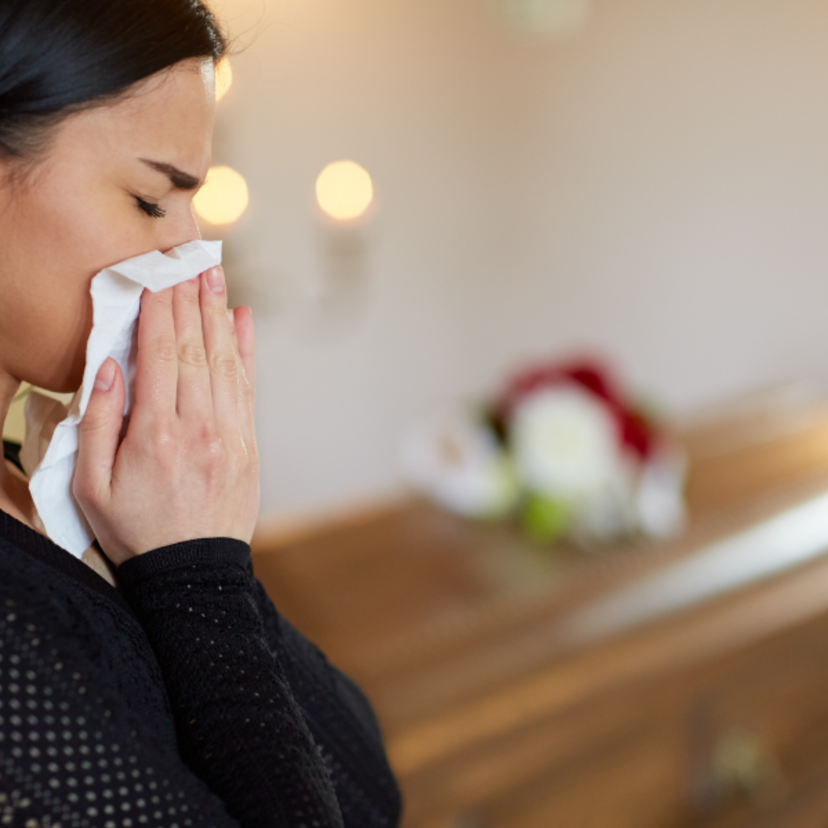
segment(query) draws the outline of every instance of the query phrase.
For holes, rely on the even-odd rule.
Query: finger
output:
[[[200,279],[196,278],[176,285],[173,290],[173,316],[175,327],[178,367],[178,385],[177,412],[180,417],[186,418],[194,415],[203,416],[205,412],[212,412],[210,372],[208,368],[206,347],[202,325],[202,311],[200,305],[199,289]]]
[[[237,344],[237,348],[244,368],[245,376],[250,386],[252,395],[255,389],[255,354],[254,343],[255,337],[254,324],[251,309],[245,305],[234,309],[234,332]]]
[[[174,418],[176,409],[178,363],[172,309],[173,293],[171,288],[157,293],[144,290],[141,302],[141,308],[138,324],[138,345],[135,382],[135,402],[131,420],[141,427],[148,421]]]
[[[109,492],[113,470],[120,440],[125,394],[123,378],[118,364],[111,358],[107,358],[99,369],[86,411],[78,427],[78,453],[73,485],[75,496],[81,506],[87,506],[105,499]]]
[[[234,309],[228,308],[226,312],[231,332],[231,336],[235,355],[238,363],[241,367],[239,380],[246,383],[246,379],[244,376],[244,370],[239,353],[239,346],[236,329],[235,328],[235,313]]]
[[[202,324],[212,393],[212,405],[220,429],[234,429],[238,427],[238,380],[242,368],[237,355],[232,331],[227,312],[227,299],[223,270],[218,265],[202,274],[200,295]]]
[[[251,309],[243,306],[234,310],[234,332],[240,360],[244,370],[239,379],[240,385],[240,405],[242,420],[242,432],[245,443],[248,447],[255,447],[254,403],[255,387],[255,372],[254,327]]]

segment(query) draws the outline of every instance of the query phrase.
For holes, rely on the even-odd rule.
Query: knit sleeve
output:
[[[167,744],[159,743],[158,734],[130,710],[129,701],[111,685],[96,663],[88,658],[68,619],[47,601],[38,600],[38,591],[0,582],[0,824],[14,826],[88,826],[92,828],[138,828],[145,825],[155,828],[188,828],[193,827],[238,828],[239,822],[228,814],[224,805]]]
[[[287,828],[316,825],[325,828],[343,825],[341,813],[323,759],[301,712],[278,658],[274,659],[254,597],[249,567],[249,546],[226,538],[177,544],[134,558],[119,567],[118,575],[125,596],[141,622],[162,669],[177,730],[181,757],[225,804],[228,811],[244,826],[276,826]]]
[[[320,750],[335,790],[346,828],[391,828],[399,823],[401,807],[400,793],[388,763],[380,731],[371,706],[357,686],[345,675],[331,665],[323,654],[280,615],[258,581],[254,581],[254,595],[274,657],[280,663],[307,724]]]

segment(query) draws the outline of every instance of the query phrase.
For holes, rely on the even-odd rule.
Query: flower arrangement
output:
[[[674,436],[652,416],[630,402],[611,377],[609,371],[594,359],[536,365],[514,376],[501,393],[476,413],[460,412],[413,429],[403,445],[403,466],[412,483],[444,506],[460,514],[478,518],[517,519],[526,536],[546,543],[565,537],[585,546],[637,536],[664,537],[679,532],[685,518],[682,495],[685,467],[684,453]]]

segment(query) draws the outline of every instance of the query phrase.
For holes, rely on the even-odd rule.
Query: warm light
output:
[[[228,58],[223,58],[215,68],[215,89],[216,101],[220,101],[232,85],[233,79],[232,68]]]
[[[197,214],[212,225],[222,225],[234,222],[242,215],[248,204],[248,189],[245,180],[238,172],[227,166],[218,166],[210,169],[205,184],[195,197],[193,204]]]
[[[353,161],[345,160],[329,164],[318,177],[316,184],[316,192],[319,205],[325,213],[338,220],[346,220],[358,218],[366,211],[373,199],[373,187],[370,175],[363,167]]]

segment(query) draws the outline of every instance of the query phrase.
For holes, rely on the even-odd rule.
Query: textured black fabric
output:
[[[263,826],[371,828],[398,824],[400,800],[372,711],[359,690],[281,617],[252,574],[248,546],[226,538],[196,541],[152,551],[119,567],[120,593],[87,566],[7,514],[0,512],[0,824],[16,826],[130,828],[134,826]]]

